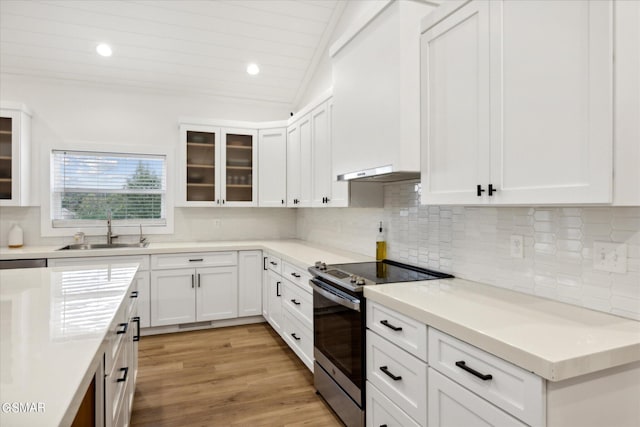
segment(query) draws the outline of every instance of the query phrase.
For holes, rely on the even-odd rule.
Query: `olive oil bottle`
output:
[[[376,240],[376,260],[379,261],[386,259],[387,253],[386,243],[384,229],[383,231],[382,221],[380,221],[379,226],[378,234]]]

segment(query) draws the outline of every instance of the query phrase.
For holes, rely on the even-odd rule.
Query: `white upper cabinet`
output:
[[[312,196],[312,129],[311,114],[305,114],[298,120],[288,126],[287,131],[287,207],[310,207]]]
[[[278,128],[272,129],[259,130],[258,135],[258,162],[259,166],[258,181],[259,207],[286,207],[287,193],[287,128]]]
[[[378,2],[379,6],[371,6],[371,13],[365,14],[331,46],[333,81],[333,93],[335,104],[332,157],[334,175],[342,175],[382,167],[390,167],[393,172],[412,172],[417,179],[420,168],[420,95],[418,89],[420,81],[419,62],[419,42],[420,20],[435,8],[431,5],[415,1],[394,1],[390,2]]]
[[[180,126],[180,140],[178,156],[178,194],[176,206],[257,206],[257,131],[252,129],[224,128],[214,126],[185,124]]]
[[[331,185],[332,179],[331,174],[332,170],[331,166],[331,141],[329,131],[329,110],[326,102],[316,108],[311,112],[312,144],[313,173],[312,186],[312,206],[317,207],[327,206],[331,198]]]
[[[525,204],[608,203],[612,202],[613,144],[612,76],[613,64],[612,33],[612,3],[605,1],[471,1],[438,23],[437,15],[424,19],[421,42],[423,111],[422,116],[422,202],[426,204]]]
[[[0,206],[31,206],[30,193],[30,146],[31,114],[24,106],[2,103],[0,107]]]
[[[287,196],[286,203],[288,207],[295,207],[299,204],[301,186],[300,179],[300,172],[301,168],[300,159],[300,127],[298,123],[294,123],[287,128],[286,153],[287,160],[286,164],[287,176]]]

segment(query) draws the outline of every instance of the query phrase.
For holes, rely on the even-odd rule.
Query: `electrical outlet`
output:
[[[600,242],[594,242],[593,261],[593,266],[595,270],[619,273],[627,273],[627,244]]]
[[[213,222],[213,228],[215,228],[217,229],[221,227],[221,219],[214,219]]]
[[[522,235],[511,235],[510,240],[510,254],[512,258],[520,258],[520,259],[524,258],[524,239]]]

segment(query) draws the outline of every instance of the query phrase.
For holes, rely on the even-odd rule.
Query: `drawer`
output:
[[[412,418],[420,425],[426,425],[427,417],[427,364],[367,329],[366,335],[367,379],[395,404]]]
[[[105,379],[105,398],[106,414],[107,420],[116,420],[122,407],[126,403],[125,394],[129,380],[128,351],[127,346],[121,346],[116,358],[112,369]]]
[[[129,324],[129,302],[125,300],[120,306],[114,317],[114,319],[110,326],[106,336],[107,345],[105,352],[105,372],[110,372],[114,364],[119,351],[124,346],[128,328],[133,326]]]
[[[277,274],[281,274],[282,272],[281,259],[275,256],[269,254],[267,257],[267,265],[269,269],[277,273]]]
[[[128,256],[115,256],[93,257],[65,258],[48,259],[48,267],[71,266],[84,266],[101,264],[122,263],[138,263],[139,265],[138,271],[148,271],[150,263],[149,260],[149,255],[132,255]]]
[[[308,328],[313,328],[313,296],[295,285],[284,279],[283,284],[283,302],[287,310],[298,317]]]
[[[367,380],[366,387],[366,427],[376,427],[384,425],[391,427],[421,427],[419,425]]]
[[[312,289],[309,284],[311,276],[306,270],[299,268],[285,261],[282,264],[282,273],[283,277],[287,279],[296,284],[306,291],[312,294]]]
[[[283,311],[283,336],[289,345],[307,367],[313,372],[313,333],[311,329],[304,325],[295,317],[286,311]]]
[[[503,411],[437,372],[433,368],[429,368],[428,403],[428,421],[430,426],[468,426],[525,427],[526,425]]]
[[[226,252],[185,253],[179,254],[163,254],[151,256],[151,267],[153,270],[198,267],[237,266],[237,251],[228,251]]]
[[[429,347],[428,358],[430,366],[483,398],[530,425],[545,425],[543,397],[545,392],[545,384],[542,378],[480,349],[435,329],[429,328]],[[481,378],[482,375],[490,375],[490,377]]]
[[[419,322],[382,305],[373,302],[367,301],[367,327],[371,330],[424,361],[427,361],[427,326],[423,323]]]

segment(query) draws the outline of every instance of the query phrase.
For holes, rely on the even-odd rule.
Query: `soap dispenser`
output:
[[[386,250],[386,242],[384,230],[382,225],[382,221],[379,221],[378,234],[376,240],[376,260],[379,261],[385,260],[387,255]]]

